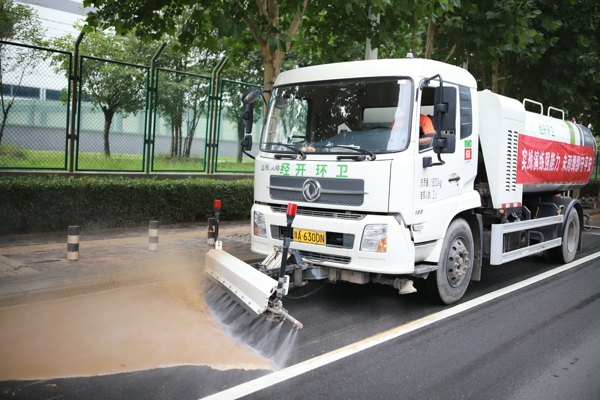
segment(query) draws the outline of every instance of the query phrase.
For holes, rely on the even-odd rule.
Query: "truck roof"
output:
[[[445,82],[453,83],[471,88],[477,87],[474,77],[465,69],[449,64],[427,59],[405,59],[388,59],[357,61],[318,65],[295,69],[283,72],[277,78],[275,86],[279,86],[299,83],[371,77],[386,77],[405,76],[414,78],[417,83],[421,78],[430,77],[440,73]]]

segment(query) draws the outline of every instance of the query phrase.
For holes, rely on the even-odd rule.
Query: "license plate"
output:
[[[299,242],[320,245],[325,245],[325,232],[298,229],[294,228],[293,231],[293,241]]]

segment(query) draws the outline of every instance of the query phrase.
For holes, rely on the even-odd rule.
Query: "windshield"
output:
[[[323,153],[327,152],[346,153],[369,151],[373,153],[404,150],[408,147],[411,109],[412,83],[409,79],[388,78],[382,79],[369,79],[321,82],[274,88],[272,93],[265,126],[261,137],[261,150],[285,153],[301,151]]]

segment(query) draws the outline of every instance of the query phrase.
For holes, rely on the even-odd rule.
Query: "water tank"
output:
[[[596,148],[595,138],[587,127],[558,118],[551,117],[531,112],[525,112],[525,130],[519,134],[517,184],[523,184],[523,192],[556,192],[581,188],[589,181],[595,164]]]

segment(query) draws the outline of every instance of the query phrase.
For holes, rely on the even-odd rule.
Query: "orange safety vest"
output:
[[[420,126],[424,135],[432,133],[435,133],[435,131],[431,118],[423,114],[420,114]]]

